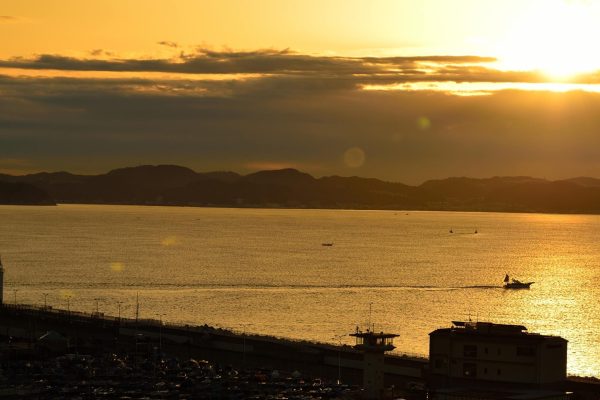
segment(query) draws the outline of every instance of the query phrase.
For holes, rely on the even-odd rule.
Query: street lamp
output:
[[[338,348],[338,374],[337,385],[341,384],[341,353],[342,343],[341,339],[347,335],[343,334],[340,334],[342,335],[337,335],[332,338],[333,339],[337,340],[339,345]]]
[[[100,298],[94,298],[94,299],[96,303],[96,316],[99,316],[99,302]]]
[[[159,315],[158,313],[159,319],[159,325],[160,323],[159,330],[159,348],[162,355],[162,325],[163,327],[162,317],[166,314],[161,313]]]
[[[70,300],[72,296],[71,294],[67,294],[65,297],[67,302],[67,311],[70,318]]]
[[[16,307],[17,301],[17,295],[18,289],[13,289],[14,297],[14,304]]]
[[[246,364],[246,332],[244,328],[242,339],[243,337],[243,360],[242,364],[245,368]]]
[[[44,297],[44,309],[47,309],[47,299],[48,293],[42,293],[42,294]]]
[[[249,324],[242,324],[242,351],[242,366],[245,367],[246,365],[246,340],[248,328]]]
[[[121,319],[121,306],[123,302],[121,301],[117,301],[118,311],[118,319],[119,323]]]

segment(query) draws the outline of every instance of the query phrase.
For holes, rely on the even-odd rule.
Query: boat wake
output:
[[[436,291],[462,290],[477,289],[481,290],[492,289],[502,289],[502,286],[485,284],[479,285],[457,286],[417,285],[402,285],[386,284],[374,285],[346,284],[328,285],[305,283],[307,284],[245,283],[183,283],[179,284],[173,283],[146,283],[136,282],[116,284],[113,282],[80,282],[82,283],[68,285],[69,289],[75,290],[79,289],[126,290],[216,290],[403,290]],[[54,285],[47,283],[43,285],[37,284],[26,284],[22,285],[34,290],[38,287],[46,288],[54,286],[64,289],[67,285],[64,283],[58,283]]]

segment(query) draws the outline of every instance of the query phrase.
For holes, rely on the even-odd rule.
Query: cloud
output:
[[[180,74],[182,79],[187,75],[213,75],[225,78],[245,74],[278,76],[285,79],[293,79],[298,82],[305,81],[343,84],[357,87],[367,85],[390,86],[405,83],[432,82],[481,83],[546,83],[548,78],[535,71],[502,71],[493,66],[496,59],[490,57],[466,56],[375,57],[355,57],[321,56],[302,54],[288,50],[216,51],[200,47],[194,54],[182,53],[174,58],[116,58],[110,53],[100,49],[92,51],[92,58],[80,58],[61,55],[44,54],[31,58],[17,58],[0,60],[0,68],[13,68],[33,70],[127,73],[133,74],[154,73]],[[600,72],[594,72],[573,77],[569,82],[577,84],[600,84]],[[178,44],[164,41],[159,43],[172,47]]]
[[[31,160],[22,159],[14,158],[4,158],[0,157],[0,172],[8,174],[22,174],[32,172],[32,169],[35,168],[35,163]]]
[[[0,15],[0,24],[3,23],[15,23],[19,21],[20,20],[19,18],[14,16]]]
[[[357,88],[357,78],[352,76],[293,75],[270,75],[239,81],[72,78],[42,78],[0,77],[0,147],[3,158],[33,160],[40,169],[64,169],[76,172],[100,172],[120,166],[148,163],[173,163],[186,165],[200,171],[232,169],[242,173],[260,165],[287,165],[306,166],[306,171],[318,175],[362,175],[414,184],[428,178],[450,176],[534,175],[547,178],[586,175],[600,176],[600,114],[600,94],[581,92],[556,93],[507,90],[480,97],[461,97],[438,91],[364,91]],[[348,164],[347,149],[361,149],[360,161]],[[425,130],[419,122],[423,119],[429,121]]]
[[[171,41],[158,41],[157,44],[168,47],[173,48],[177,48],[179,47],[178,43]]]
[[[114,56],[114,53],[107,51],[103,49],[94,49],[89,52],[90,55],[97,57],[99,56],[112,57]]]
[[[288,50],[226,51],[217,51],[201,48],[195,54],[182,54],[174,59],[119,59],[79,58],[60,55],[43,54],[32,58],[17,58],[6,60],[0,60],[0,67],[40,70],[132,72],[154,72],[192,74],[269,74],[302,76],[341,77],[347,78],[360,77],[365,81],[372,80],[396,82],[398,81],[476,79],[475,71],[482,75],[500,74],[501,72],[481,67],[475,70],[469,66],[489,63],[496,60],[489,57],[465,56],[395,57],[346,57],[316,56],[296,53]],[[110,54],[96,49],[91,55],[96,56]],[[158,42],[166,46],[177,47],[175,42]],[[466,75],[460,77],[463,68]]]

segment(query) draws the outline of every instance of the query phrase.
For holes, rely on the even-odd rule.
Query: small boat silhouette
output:
[[[504,280],[503,288],[506,289],[529,289],[530,287],[534,282],[522,282],[514,278],[510,279],[508,274],[506,274]]]

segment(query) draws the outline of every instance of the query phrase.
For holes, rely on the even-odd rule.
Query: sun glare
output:
[[[600,35],[600,25],[597,18],[600,14],[600,6],[596,3],[584,1],[550,0],[539,0],[530,4],[516,13],[516,17],[507,27],[506,34],[497,51],[502,69],[523,70],[538,70],[552,80],[567,80],[579,74],[593,71],[600,68],[600,56],[595,49],[595,41]]]

